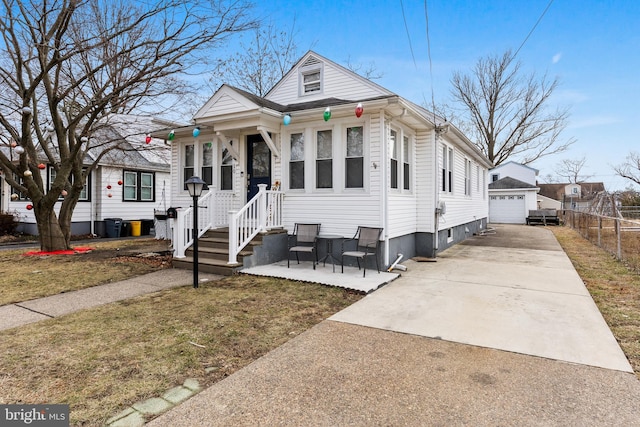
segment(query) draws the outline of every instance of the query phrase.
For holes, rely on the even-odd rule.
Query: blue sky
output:
[[[470,70],[479,57],[504,53],[508,49],[517,50],[549,4],[549,0],[427,0],[433,76],[430,72],[427,43],[424,1],[398,0],[372,1],[345,1],[273,0],[256,6],[261,15],[288,30],[295,16],[298,31],[297,44],[302,53],[310,49],[338,63],[372,64],[384,75],[377,83],[416,103],[430,102],[432,93],[437,102],[449,102],[450,78],[453,72]],[[562,83],[549,106],[570,107],[571,117],[563,138],[576,138],[576,143],[566,152],[540,160],[530,166],[540,169],[540,178],[554,173],[555,165],[564,159],[588,159],[583,172],[592,175],[591,181],[603,181],[609,190],[624,189],[631,182],[615,176],[611,166],[621,163],[631,150],[640,151],[640,0],[555,0],[518,54],[524,70],[559,78]],[[401,5],[409,32],[408,37]]]

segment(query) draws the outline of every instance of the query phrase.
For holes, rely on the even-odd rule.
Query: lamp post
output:
[[[206,185],[206,184],[200,177],[192,176],[185,183],[189,194],[193,200],[193,254],[193,287],[198,289],[198,199]]]

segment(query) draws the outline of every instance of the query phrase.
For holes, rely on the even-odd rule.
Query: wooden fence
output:
[[[565,210],[563,213],[564,224],[575,229],[584,237],[600,247],[614,255],[617,259],[623,262],[635,270],[640,272],[640,220],[624,219],[605,216],[570,210]]]

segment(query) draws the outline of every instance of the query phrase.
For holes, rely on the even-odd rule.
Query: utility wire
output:
[[[425,0],[424,3],[425,16],[426,26],[426,30],[427,46],[429,66],[430,80],[431,101],[432,107],[432,111],[434,119],[433,121],[435,126],[436,122],[435,104],[434,95],[433,72],[432,62],[430,42],[429,25],[428,9],[427,0]]]
[[[417,71],[417,65],[412,45],[410,33],[408,27],[404,9],[403,2],[404,1],[400,0],[401,9],[405,28],[407,34],[411,55],[413,60],[414,66]]]
[[[552,4],[554,0],[550,0],[548,4],[536,22],[523,41],[516,51],[512,56],[510,59],[511,62],[516,56],[525,44],[545,15],[548,10]],[[425,4],[426,4],[426,0],[425,0]]]

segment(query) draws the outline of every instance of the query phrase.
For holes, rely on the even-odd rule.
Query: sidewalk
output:
[[[8,305],[0,306],[0,331],[47,319],[62,316],[77,311],[166,289],[188,285],[193,283],[192,271],[179,269],[164,269],[123,281],[106,284],[80,290]],[[200,282],[204,282],[218,279],[222,276],[201,273],[199,276]]]

